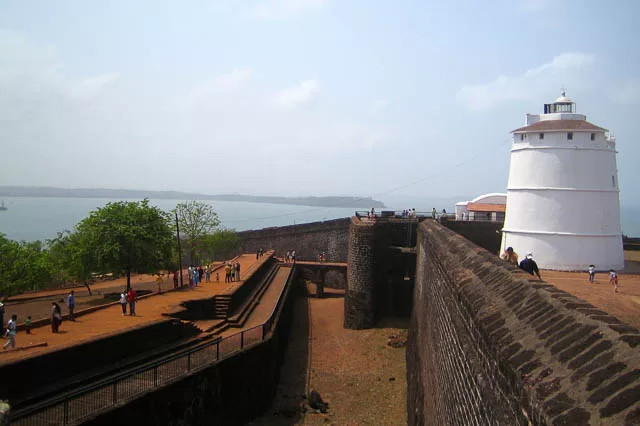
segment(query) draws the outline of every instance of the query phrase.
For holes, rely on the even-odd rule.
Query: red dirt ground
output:
[[[138,301],[136,308],[137,316],[123,316],[120,305],[106,307],[95,312],[80,316],[75,322],[64,321],[59,334],[51,333],[49,325],[32,329],[31,336],[19,331],[16,337],[17,348],[22,348],[47,342],[47,347],[34,347],[27,350],[0,352],[0,364],[21,358],[34,356],[68,346],[114,333],[119,333],[131,328],[161,320],[167,319],[163,314],[178,308],[183,301],[190,300],[208,298],[218,294],[228,292],[240,284],[236,282],[232,283],[217,282],[202,285],[194,289],[188,289],[158,294]],[[239,258],[243,278],[248,277],[256,267],[255,262],[261,263],[267,260],[268,256],[257,261],[255,255],[247,254]],[[19,317],[18,322],[22,323],[25,319]],[[9,309],[8,314],[12,313]]]
[[[325,288],[325,298],[300,298],[295,301],[294,316],[290,338],[276,398],[270,411],[250,424],[258,425],[406,425],[406,376],[405,347],[393,348],[387,345],[392,335],[394,340],[406,340],[408,320],[382,320],[378,327],[370,330],[344,330],[344,291]],[[329,405],[328,414],[301,411],[305,401],[303,397],[311,391],[316,390]],[[309,292],[315,295],[315,285],[308,284]]]

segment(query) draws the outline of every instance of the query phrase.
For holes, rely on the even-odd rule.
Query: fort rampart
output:
[[[339,219],[294,225],[237,232],[240,240],[240,251],[244,253],[255,253],[259,248],[275,250],[276,256],[280,257],[290,250],[295,250],[297,260],[317,260],[320,253],[325,252],[327,262],[347,262],[347,247],[350,218]]]
[[[530,280],[529,275],[508,265],[495,256],[441,225],[427,220],[421,224],[418,233],[417,266],[414,300],[407,351],[408,391],[408,421],[409,425],[481,424],[525,425],[530,424],[579,425],[598,424],[624,425],[640,424],[640,332],[589,304],[543,282]]]

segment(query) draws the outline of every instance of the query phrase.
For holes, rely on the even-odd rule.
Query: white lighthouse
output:
[[[550,104],[544,104],[544,114],[527,114],[525,126],[514,130],[507,194],[506,212],[502,241],[502,251],[511,246],[522,258],[530,251],[541,268],[559,270],[586,270],[591,263],[599,270],[621,269],[625,266],[621,230],[615,139],[604,129],[588,122],[585,115],[576,113],[575,103],[563,91],[562,96]]]

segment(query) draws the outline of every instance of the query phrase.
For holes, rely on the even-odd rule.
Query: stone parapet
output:
[[[417,273],[407,352],[408,388],[408,420],[410,425],[437,424],[489,424],[522,425],[533,424],[628,425],[640,423],[640,332],[593,306],[546,283],[531,280],[529,275],[508,265],[495,256],[439,224],[427,221],[420,225],[418,238]]]

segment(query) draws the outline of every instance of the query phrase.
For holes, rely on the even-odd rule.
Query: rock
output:
[[[313,390],[309,393],[308,401],[309,405],[312,409],[320,411],[322,413],[326,413],[328,408],[329,404],[323,401],[320,395],[317,391]]]

